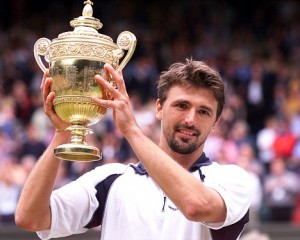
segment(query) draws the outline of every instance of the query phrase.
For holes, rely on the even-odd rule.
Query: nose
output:
[[[192,126],[194,125],[196,120],[196,116],[195,111],[191,110],[188,112],[187,113],[185,117],[185,122],[188,126]]]

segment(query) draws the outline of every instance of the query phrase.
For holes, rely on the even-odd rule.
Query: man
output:
[[[54,156],[53,149],[58,145],[67,141],[70,134],[64,131],[68,124],[61,121],[55,113],[52,104],[54,93],[50,92],[51,80],[46,71],[41,86],[44,99],[45,112],[57,130],[48,148],[38,161],[23,190],[16,212],[16,221],[17,225],[28,230],[37,231],[41,239],[46,239],[84,232],[93,227],[101,225],[101,240],[108,240],[172,240],[205,240],[216,239],[229,240],[238,239],[248,218],[248,211],[250,204],[249,175],[236,165],[219,165],[207,158],[203,152],[203,146],[208,135],[219,122],[224,103],[224,86],[220,75],[202,62],[187,59],[185,63],[177,63],[161,74],[158,84],[158,98],[156,102],[156,116],[161,122],[161,135],[158,145],[151,141],[142,131],[137,124],[132,110],[123,77],[109,65],[105,64],[105,69],[114,79],[118,87],[114,88],[106,80],[99,76],[94,77],[98,84],[107,89],[113,97],[110,101],[93,97],[93,101],[100,105],[113,108],[113,114],[115,123],[133,149],[141,163],[127,166],[115,163],[101,166],[85,174],[77,180],[59,189],[52,192],[57,171],[61,161]]]

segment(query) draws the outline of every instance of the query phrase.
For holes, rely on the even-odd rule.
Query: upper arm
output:
[[[88,229],[86,227],[92,218],[99,205],[99,199],[96,194],[103,194],[102,192],[98,193],[97,185],[100,183],[112,174],[124,172],[124,166],[105,166],[87,173],[75,181],[68,184],[52,192],[50,201],[51,211],[51,226],[50,231],[51,237],[60,237],[84,232]]]
[[[210,188],[208,188],[208,190],[210,193],[212,197],[211,200],[209,215],[207,217],[206,221],[209,222],[223,222],[226,220],[227,208],[224,200],[220,193],[214,189]]]

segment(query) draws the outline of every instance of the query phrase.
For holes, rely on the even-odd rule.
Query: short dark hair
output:
[[[214,96],[218,103],[217,112],[217,119],[221,115],[225,102],[224,83],[219,73],[213,69],[209,67],[206,63],[202,61],[198,61],[188,58],[185,63],[175,63],[171,65],[167,71],[163,71],[160,75],[158,80],[157,91],[161,104],[165,102],[168,93],[171,87],[179,85],[188,84],[192,86],[211,90]]]

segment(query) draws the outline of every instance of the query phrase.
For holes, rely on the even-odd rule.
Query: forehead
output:
[[[172,103],[182,101],[188,102],[192,104],[199,105],[203,105],[209,106],[213,109],[217,109],[217,101],[214,96],[211,90],[203,88],[195,87],[187,85],[181,85],[179,86],[175,86],[171,88],[170,89],[167,95],[166,102]]]

